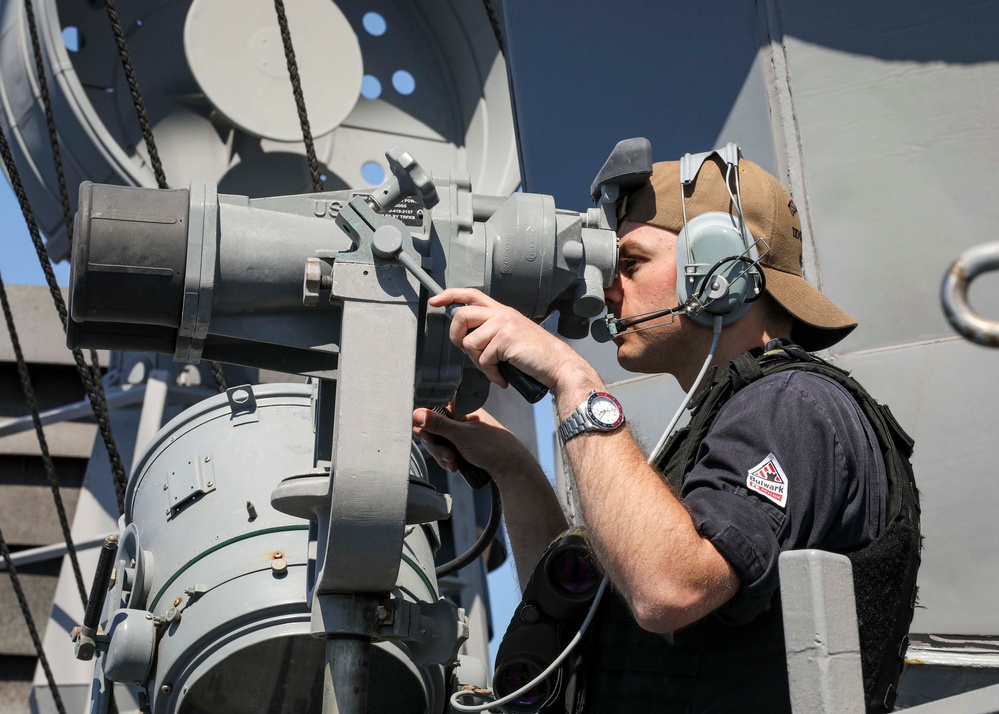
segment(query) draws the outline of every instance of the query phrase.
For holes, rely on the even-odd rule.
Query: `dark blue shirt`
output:
[[[854,399],[839,385],[824,376],[792,369],[761,378],[739,391],[721,408],[699,450],[698,459],[684,481],[681,495],[700,534],[710,540],[731,566],[742,584],[741,590],[715,613],[726,622],[741,625],[767,609],[779,584],[777,562],[783,550],[813,548],[847,553],[872,541],[885,527],[887,504],[887,478],[874,431]]]

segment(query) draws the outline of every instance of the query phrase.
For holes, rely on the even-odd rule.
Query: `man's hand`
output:
[[[455,471],[455,451],[436,442],[435,435],[448,439],[469,462],[488,471],[501,490],[507,529],[521,586],[525,586],[541,555],[552,540],[567,527],[560,505],[542,469],[533,456],[514,435],[483,410],[453,419],[423,408],[413,411],[414,435],[422,440],[427,450],[442,467]]]
[[[496,366],[502,361],[509,362],[551,389],[558,387],[560,381],[573,371],[588,366],[570,347],[515,310],[500,303],[477,290],[469,288],[446,289],[428,301],[432,306],[440,307],[455,303],[465,305],[456,311],[450,327],[450,338],[491,381],[504,388],[509,385]]]
[[[482,468],[491,474],[521,464],[533,462],[533,457],[515,436],[483,409],[468,415],[451,418],[421,407],[413,412],[414,435],[421,440],[426,449],[442,468],[452,471],[456,470],[455,448],[473,465]],[[454,449],[440,443],[436,436],[446,439],[454,445]]]

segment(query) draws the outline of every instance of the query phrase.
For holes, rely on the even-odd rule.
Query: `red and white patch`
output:
[[[749,470],[746,484],[749,489],[762,495],[782,508],[786,505],[788,490],[788,485],[786,476],[776,457],[771,452],[762,462]]]

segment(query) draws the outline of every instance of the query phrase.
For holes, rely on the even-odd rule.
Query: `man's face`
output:
[[[624,220],[618,229],[619,241],[619,255],[618,274],[612,286],[605,290],[605,300],[609,311],[619,318],[677,306],[676,285],[675,248],[678,234],[647,224]],[[668,323],[638,332],[627,331],[615,338],[618,360],[622,367],[635,372],[676,374],[675,369],[678,364],[685,362],[698,337],[697,326],[684,316],[665,316],[635,326],[639,328]]]

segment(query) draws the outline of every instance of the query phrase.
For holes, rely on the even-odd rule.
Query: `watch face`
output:
[[[592,421],[604,428],[611,429],[621,425],[624,420],[623,410],[620,403],[611,394],[600,392],[591,395],[587,405],[589,414]]]

